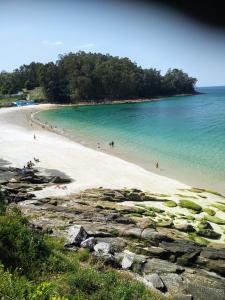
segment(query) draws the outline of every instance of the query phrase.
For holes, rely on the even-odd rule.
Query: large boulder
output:
[[[134,228],[131,228],[127,230],[126,229],[123,233],[124,236],[128,236],[136,238],[140,238],[142,233],[142,229],[141,229],[137,227],[132,227]]]
[[[225,260],[225,249],[221,248],[222,249],[218,249],[210,247],[205,247],[201,252],[201,256],[205,258],[219,260],[217,259]]]
[[[86,248],[87,248],[92,251],[93,250],[96,243],[96,239],[93,237],[91,237],[81,242],[81,247]]]
[[[163,274],[160,276],[162,280],[165,285],[167,290],[169,293],[170,294],[174,296],[176,294],[184,294],[185,292],[185,286],[183,280],[183,279],[179,274],[173,273],[166,273],[168,274]]]
[[[68,244],[76,246],[80,246],[81,242],[82,242],[87,239],[88,235],[84,228],[80,225],[74,225],[69,228],[67,237],[68,243]]]
[[[204,229],[200,230],[196,233],[200,236],[211,239],[220,239],[221,235],[222,234],[218,233],[211,229]]]
[[[128,194],[128,200],[137,202],[142,201],[143,201],[142,196],[141,197],[140,193],[136,192],[130,192],[132,193]]]
[[[121,264],[123,269],[133,269],[131,270],[137,273],[139,273],[142,271],[142,267],[143,265],[146,261],[146,257],[142,255],[136,255],[136,254],[131,252],[127,250],[124,251],[124,256]]]
[[[152,273],[154,274],[149,274],[144,276],[144,281],[146,281],[146,285],[150,287],[152,287],[156,289],[162,290],[162,292],[165,288],[165,286],[159,275],[156,273]]]
[[[185,223],[180,223],[174,224],[174,228],[180,231],[185,232],[194,232],[196,231],[194,227],[190,224],[189,225],[186,221]]]
[[[94,251],[98,253],[99,254],[105,255],[112,254],[113,251],[112,246],[110,243],[102,242],[97,243],[94,247]]]
[[[159,244],[161,247],[169,252],[170,252],[176,256],[181,256],[181,255],[194,252],[194,253],[199,252],[200,254],[201,248],[198,244],[188,240],[176,240],[172,242],[161,241],[163,242]]]
[[[165,273],[180,273],[184,271],[184,268],[174,263],[168,262],[170,261],[163,260],[156,258],[151,258],[153,259],[148,259],[143,268],[143,273],[147,274],[156,272],[156,273],[160,274]]]
[[[221,277],[217,276],[214,275],[202,270],[196,269],[196,273],[192,274],[189,272],[184,272],[182,275],[183,279],[185,283],[185,287],[186,293],[190,294],[193,296],[193,300],[225,300],[225,279]]]

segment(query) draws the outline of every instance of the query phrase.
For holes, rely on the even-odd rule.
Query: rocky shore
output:
[[[65,247],[73,251],[78,251],[82,246],[90,251],[93,262],[110,266],[123,272],[127,272],[150,288],[173,299],[220,300],[225,299],[225,247],[223,243],[215,243],[203,237],[208,235],[212,238],[214,232],[209,221],[205,220],[197,228],[194,223],[183,216],[173,216],[156,205],[149,207],[142,204],[151,200],[158,204],[173,200],[167,200],[165,195],[149,194],[137,189],[89,189],[77,194],[60,197],[38,198],[34,194],[47,186],[54,186],[59,189],[66,188],[66,184],[72,180],[63,174],[47,170],[23,170],[5,165],[0,165],[0,184],[8,202],[12,205],[18,205],[22,211],[28,218],[31,226],[35,229],[51,235],[65,238]],[[215,231],[214,240],[218,238]],[[132,201],[133,205],[126,205]],[[176,222],[180,218],[182,222]]]

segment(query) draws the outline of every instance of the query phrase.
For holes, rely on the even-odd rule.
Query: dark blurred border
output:
[[[224,8],[225,4],[225,0],[204,0],[206,1],[200,0],[145,0],[140,0],[136,3],[146,2],[145,3],[163,4],[163,5],[173,9],[190,17],[197,21],[204,23],[206,25],[220,28],[225,30],[225,10]]]

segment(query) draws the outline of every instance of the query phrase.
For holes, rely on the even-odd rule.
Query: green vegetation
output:
[[[208,208],[204,208],[203,211],[209,215],[212,216],[213,216],[217,213],[212,209]]]
[[[203,218],[207,221],[220,225],[225,225],[225,220],[218,217],[207,215],[209,216],[206,216]]]
[[[168,200],[170,201],[167,201],[163,203],[165,205],[163,206],[172,207],[176,207],[177,205],[178,204],[174,201],[172,200]]]
[[[194,202],[189,200],[180,200],[179,205],[183,208],[185,208],[193,210],[197,212],[201,212],[202,211],[202,207]]]
[[[131,299],[159,299],[161,298],[145,288],[143,284],[134,281],[127,275],[123,273],[119,273],[101,264],[96,265],[91,259],[89,252],[85,249],[81,249],[78,251],[69,251],[64,248],[64,243],[63,239],[55,238],[35,232],[29,225],[28,221],[23,217],[18,209],[12,207],[6,207],[2,194],[0,194],[0,276],[0,299],[23,300],[43,300],[96,299],[113,299],[118,300],[122,299],[126,300]]]
[[[169,69],[163,77],[157,69],[143,69],[132,62],[127,58],[122,58],[96,53],[91,53],[79,52],[60,55],[56,63],[51,62],[46,64],[32,62],[31,64],[22,66],[11,73],[5,72],[0,72],[0,94],[14,94],[25,88],[29,90],[38,87],[42,87],[48,100],[62,102],[71,101],[69,102],[86,101],[96,101],[141,98],[148,98],[158,96],[191,93],[195,92],[194,87],[197,80],[189,76],[181,70],[177,69]]]

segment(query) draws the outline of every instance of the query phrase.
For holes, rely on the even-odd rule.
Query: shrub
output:
[[[5,273],[4,269],[4,265],[0,265],[0,279],[1,277],[0,284],[0,299],[11,299],[9,300],[27,299],[26,295],[28,294],[30,289],[30,285],[28,281],[23,277],[19,278],[18,276],[14,275],[7,271]]]
[[[1,187],[0,189],[0,215],[4,214],[6,210],[6,205],[3,192],[1,191]]]
[[[190,209],[195,211],[200,212],[202,211],[202,207],[194,202],[190,200],[180,200],[179,205],[183,208],[185,208]]]
[[[21,214],[18,209],[9,209],[6,214],[0,216],[0,259],[4,266],[12,270],[17,269],[17,271],[28,276],[32,276],[36,273],[40,271],[40,263],[44,261],[50,252],[48,247],[44,242],[42,236],[29,228],[27,221]]]

